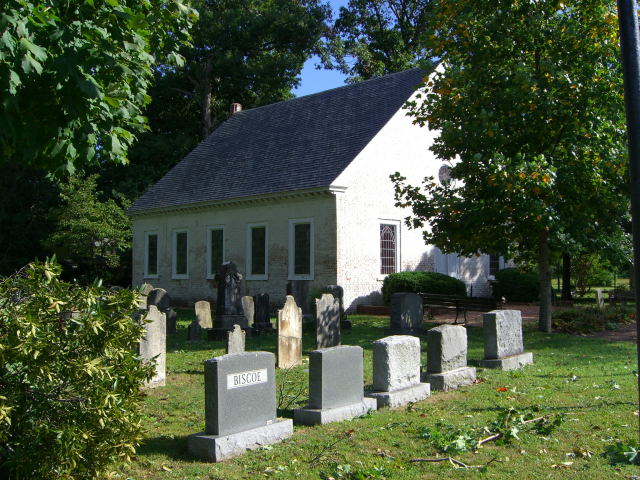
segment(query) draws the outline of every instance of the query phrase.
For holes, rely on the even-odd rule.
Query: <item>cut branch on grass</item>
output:
[[[497,440],[503,437],[503,432],[498,432],[487,437],[483,439],[478,440],[476,448],[478,448],[482,445],[488,442],[492,441]],[[542,416],[526,420],[520,422],[522,425],[536,422],[547,419],[551,416],[550,415]]]
[[[350,440],[353,434],[354,430],[353,429],[346,431],[334,441],[327,444],[321,449],[319,453],[314,456],[309,462],[309,466],[314,466],[320,461],[340,443],[347,440]]]
[[[307,387],[306,382],[302,380],[291,380],[289,378],[294,366],[282,370],[281,379],[278,389],[277,402],[278,409],[283,410],[289,409],[304,393]]]
[[[463,462],[452,457],[448,456],[449,457],[423,458],[417,458],[409,460],[410,463],[436,463],[448,461],[450,463],[456,468],[473,469],[484,469],[493,462],[497,460],[496,456],[484,465],[468,465]]]

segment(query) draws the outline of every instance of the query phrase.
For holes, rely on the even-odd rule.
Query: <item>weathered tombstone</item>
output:
[[[514,370],[533,363],[533,354],[529,352],[524,352],[523,343],[521,312],[517,310],[495,310],[483,315],[484,351],[485,359],[480,361],[480,365],[486,368],[498,368],[504,370]]]
[[[195,302],[195,306],[194,304],[196,318],[200,326],[204,329],[208,329],[213,327],[210,303],[207,301],[202,300]]]
[[[596,296],[597,305],[599,309],[603,309],[605,305],[605,301],[603,291],[602,289],[597,289],[595,290]]]
[[[161,288],[155,288],[148,293],[147,300],[147,306],[155,305],[159,311],[163,312],[167,310],[171,305],[171,298],[167,291]]]
[[[325,287],[325,292],[331,294],[338,299],[339,303],[340,317],[341,329],[351,329],[352,325],[345,312],[344,307],[344,290],[342,286],[338,285],[329,285]]]
[[[226,353],[228,354],[241,353],[245,352],[245,339],[246,333],[241,329],[239,325],[234,325],[234,329],[227,332]]]
[[[242,275],[239,273],[235,263],[230,261],[221,264],[215,278],[217,285],[217,297],[215,321],[212,329],[209,330],[209,339],[223,338],[227,331],[231,330],[235,324],[246,330],[249,326],[243,310],[242,304],[241,285]]]
[[[415,335],[423,333],[423,306],[422,297],[416,293],[408,292],[398,292],[391,295],[390,306],[390,327],[384,331],[390,334],[402,334]]]
[[[193,320],[188,326],[187,335],[187,340],[191,342],[196,341],[201,341],[201,335],[202,329],[200,325],[197,320]]]
[[[142,295],[148,296],[154,288],[153,285],[152,285],[148,283],[144,283],[140,286],[139,290]]]
[[[332,347],[340,345],[340,321],[339,302],[333,295],[324,293],[320,298],[316,300],[316,323],[317,349]]]
[[[426,375],[423,376],[423,381],[430,383],[433,390],[452,390],[464,385],[472,384],[476,377],[476,368],[467,366],[467,333],[465,327],[458,325],[441,325],[427,331],[428,353]]]
[[[146,361],[155,363],[155,373],[152,379],[144,385],[151,388],[165,385],[166,373],[166,316],[158,310],[155,305],[150,305],[147,313],[143,318],[144,335],[142,340],[139,345],[139,352],[141,357]]]
[[[296,305],[293,296],[288,295],[282,309],[278,311],[278,368],[289,368],[301,363],[302,357],[302,309]]]
[[[430,384],[420,382],[420,341],[418,337],[397,335],[386,337],[373,342],[373,391],[365,395],[376,399],[378,408],[385,406],[396,407],[424,399],[430,395]]]
[[[173,334],[177,333],[177,314],[171,307],[165,311],[166,319],[166,330],[167,334]]]
[[[338,346],[330,348],[315,350],[309,354],[309,403],[307,407],[294,410],[294,421],[298,424],[310,425],[321,424],[350,419],[365,414],[370,410],[377,410],[377,400],[370,398],[364,397],[363,386],[363,352],[361,347],[353,346]]]
[[[303,316],[312,314],[309,302],[309,281],[303,280],[291,280],[287,282],[286,290],[286,294],[294,297],[296,304],[302,308]]]
[[[153,289],[154,287],[147,283],[143,283],[138,290],[139,294],[137,300],[139,309],[143,309],[146,310],[147,306],[147,298],[149,294]]]
[[[205,432],[188,436],[188,450],[190,454],[207,461],[217,462],[240,455],[246,451],[278,442],[290,436],[293,430],[291,419],[280,420],[276,418],[275,358],[271,352],[247,352],[221,356],[205,361]]]
[[[253,326],[255,319],[255,307],[254,300],[252,296],[243,296],[241,302],[242,300],[243,311],[248,325]]]
[[[269,296],[266,292],[261,294],[258,294],[253,297],[255,308],[255,313],[253,329],[256,333],[274,333],[275,331],[270,320],[270,305]]]

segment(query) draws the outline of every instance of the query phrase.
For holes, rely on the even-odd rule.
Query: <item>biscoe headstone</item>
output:
[[[294,410],[294,420],[297,424],[312,425],[347,420],[365,414],[370,410],[377,410],[377,400],[365,397],[363,390],[363,352],[361,347],[353,346],[338,346],[330,348],[315,350],[309,354],[309,403],[307,407]]]
[[[384,331],[388,334],[396,334],[417,335],[423,333],[423,306],[422,297],[416,293],[408,292],[398,292],[391,295],[390,304],[390,327]]]
[[[146,314],[142,317],[143,321],[142,325],[144,330],[143,338],[139,345],[139,353],[145,362],[155,362],[155,373],[152,379],[144,385],[151,388],[165,385],[166,373],[166,316],[158,310],[155,305],[150,305]]]
[[[495,310],[483,315],[484,351],[485,358],[479,362],[481,366],[487,368],[498,368],[504,370],[514,370],[533,363],[533,353],[524,351],[523,344],[521,312],[517,310]]]
[[[301,363],[302,357],[302,309],[296,305],[293,296],[288,295],[282,309],[278,310],[278,368],[284,369],[292,367]]]
[[[430,395],[430,384],[420,382],[420,342],[419,337],[399,335],[395,336],[389,336],[373,342],[373,392],[368,392],[366,396],[376,399],[378,408],[385,406],[396,407],[424,399]]]
[[[208,329],[213,327],[210,303],[204,300],[196,301],[194,306],[196,318],[201,328]]]
[[[319,299],[316,299],[316,325],[317,349],[333,347],[340,345],[341,338],[340,327],[340,322],[339,301],[331,294],[324,293]]]
[[[270,304],[269,295],[265,293],[254,295],[253,299],[255,307],[255,317],[253,326],[253,330],[258,334],[265,333],[275,333],[275,330],[270,320]]]
[[[457,325],[441,325],[427,331],[428,353],[426,375],[423,375],[423,380],[431,384],[431,389],[445,391],[455,389],[461,386],[472,384],[476,378],[476,368],[467,366],[467,333],[465,327]]]
[[[276,419],[275,359],[273,354],[268,352],[247,352],[221,356],[205,361],[205,431],[188,437],[188,450],[190,454],[207,461],[217,462],[240,455],[246,451],[278,442],[290,436],[293,430],[291,419]]]
[[[234,329],[227,332],[226,352],[227,354],[238,353],[243,353],[245,350],[245,337],[246,333],[241,329],[239,325],[234,325]]]

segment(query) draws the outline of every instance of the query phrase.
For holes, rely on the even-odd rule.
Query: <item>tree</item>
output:
[[[440,132],[432,148],[438,157],[451,163],[452,182],[444,185],[425,178],[424,189],[405,184],[402,176],[395,174],[397,204],[412,207],[414,216],[410,224],[419,228],[430,222],[424,238],[444,249],[470,255],[485,252],[537,258],[541,288],[540,329],[551,330],[549,257],[551,250],[563,252],[615,249],[620,243],[621,225],[628,216],[628,198],[621,66],[618,60],[616,5],[602,0],[576,0],[548,2],[476,0],[443,0],[437,11],[434,51],[444,65],[427,83],[428,91],[411,106],[416,121]]]
[[[121,259],[123,252],[130,253],[131,235],[131,223],[125,212],[130,202],[123,198],[120,205],[112,198],[100,201],[101,193],[96,191],[96,175],[87,178],[71,177],[68,182],[60,184],[61,205],[53,211],[54,226],[53,231],[45,243],[50,250],[62,261],[74,267],[73,275],[90,283],[97,277],[110,282],[117,278],[122,282],[122,275],[116,275],[122,266]]]
[[[321,53],[322,62],[325,68],[337,69],[348,76],[352,82],[405,70],[417,66],[428,69],[432,66],[433,54],[430,43],[430,36],[433,32],[432,17],[435,0],[350,0],[347,7],[341,7],[339,15],[332,28],[327,34]]]
[[[188,39],[186,30],[195,12],[176,0],[88,0],[83,2],[14,0],[5,0],[1,8],[0,23],[0,88],[4,95],[0,108],[0,163],[23,163],[44,168],[55,173],[73,172],[75,166],[97,161],[126,163],[127,148],[133,143],[136,134],[145,130],[147,124],[141,110],[149,101],[148,90],[153,70],[159,59],[180,63],[178,48]]]

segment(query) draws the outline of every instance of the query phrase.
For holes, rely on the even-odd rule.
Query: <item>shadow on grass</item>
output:
[[[541,412],[559,412],[600,410],[604,408],[618,406],[637,406],[637,404],[633,402],[618,401],[608,402],[609,401],[591,405],[548,405],[540,404],[540,408]],[[481,407],[472,407],[468,409],[473,412],[482,412],[503,411],[505,407],[493,405],[494,406]]]
[[[174,460],[194,460],[188,453],[187,446],[187,436],[175,436],[171,437],[167,436],[158,436],[160,437],[146,438],[137,450],[138,455],[162,454]]]

